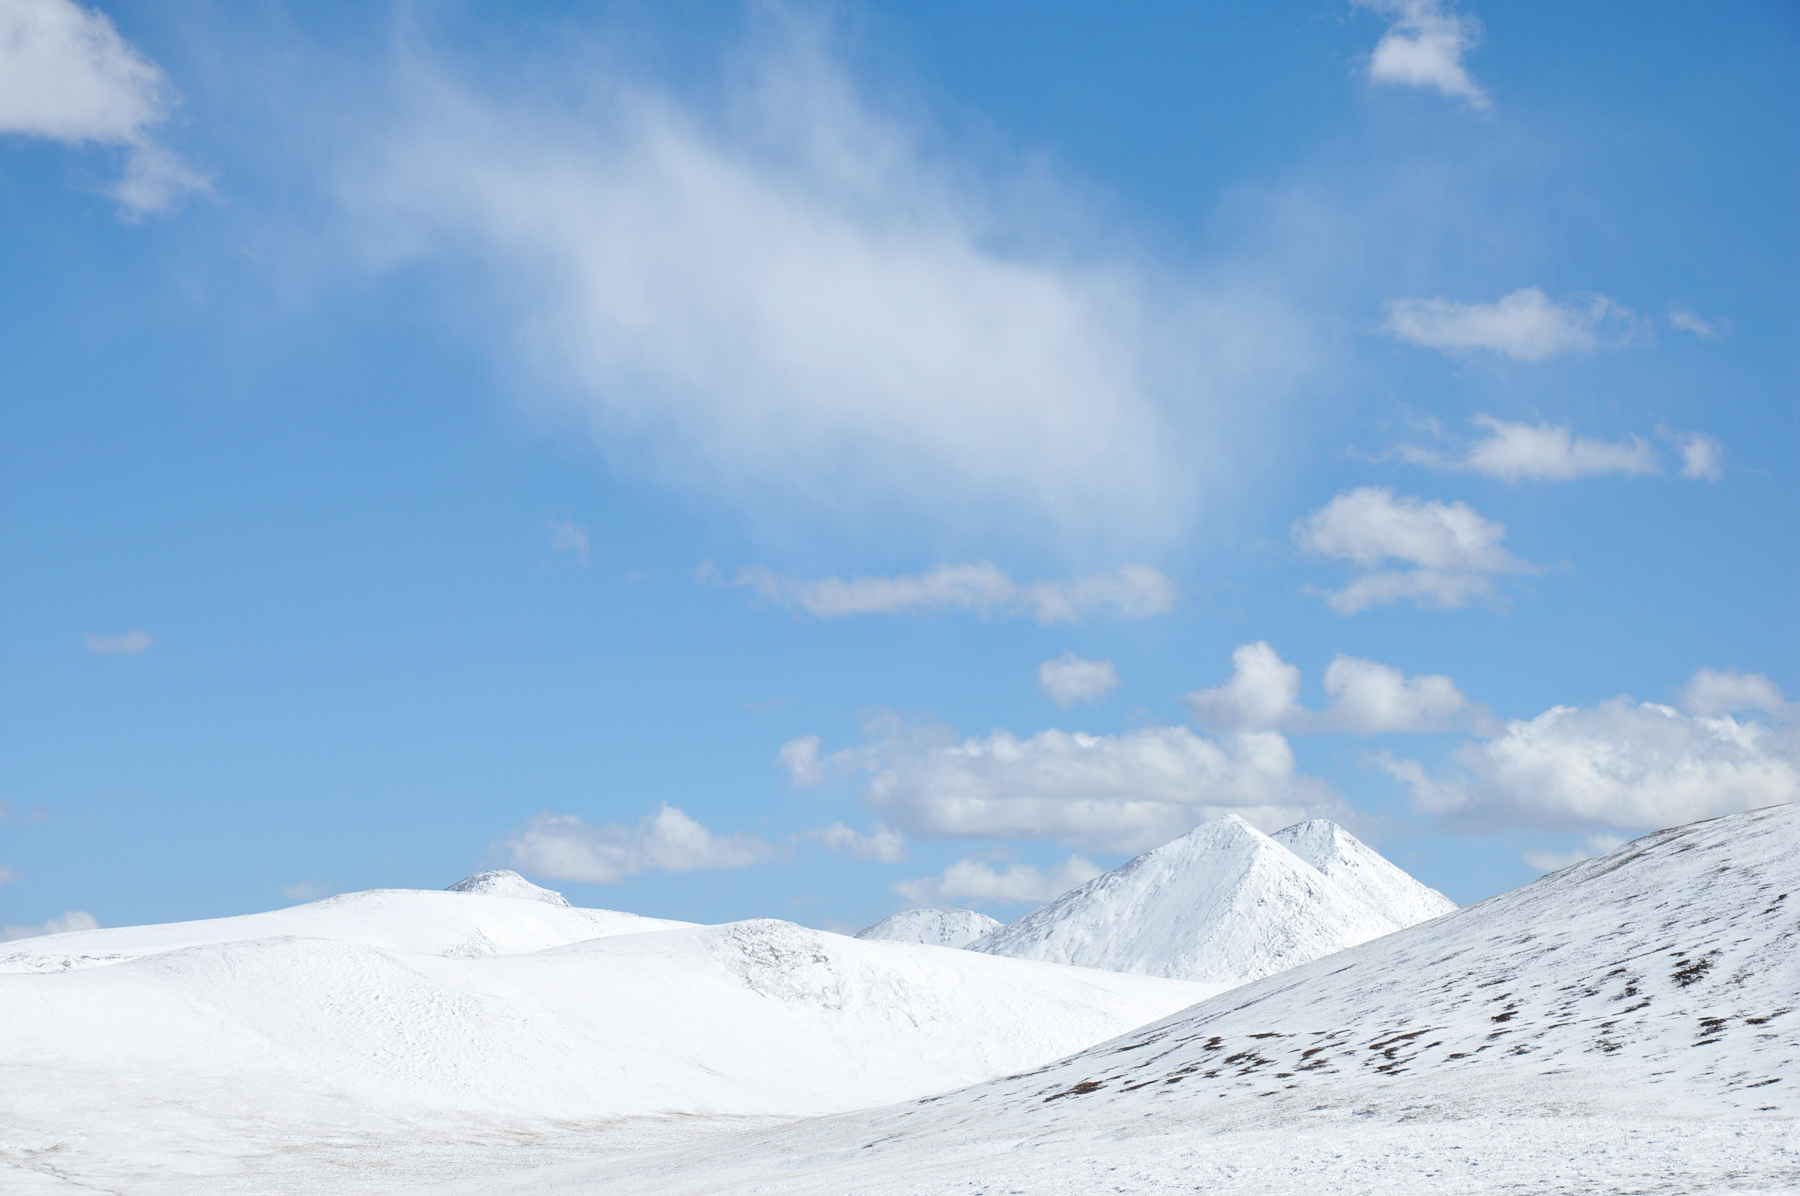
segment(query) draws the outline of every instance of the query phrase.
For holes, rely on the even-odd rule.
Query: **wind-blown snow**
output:
[[[1343,889],[1399,927],[1413,926],[1459,908],[1449,898],[1416,880],[1358,840],[1336,823],[1323,819],[1301,822],[1275,832],[1271,837]]]
[[[956,948],[962,948],[1003,925],[999,921],[976,911],[959,909],[918,909],[897,913],[856,933],[856,939],[913,943]]]
[[[708,1141],[704,1150],[664,1149],[433,1190],[441,1196],[536,1196],[757,1193],[766,1196],[1020,1191],[1065,1196],[1095,1192],[1201,1191],[1229,1196],[1295,1196],[1320,1192],[1442,1193],[1770,1193],[1800,1191],[1800,806],[1781,806],[1660,832],[1502,896],[1245,986],[1043,1068],[936,1098]]]
[[[1234,815],[1227,815],[1141,856],[971,944],[971,951],[1140,974],[1183,978],[1229,986],[1255,979],[1394,931],[1398,924],[1373,910],[1282,845]]]
[[[532,884],[517,873],[509,870],[490,870],[477,873],[447,887],[446,891],[509,897],[544,902],[548,904],[566,907],[571,905],[561,893]]]
[[[559,1157],[622,1126],[664,1139],[730,1118],[764,1120],[881,1105],[1031,1068],[1209,996],[1207,987],[893,942],[863,942],[774,920],[606,934],[650,920],[484,894],[387,890],[244,918],[39,939],[0,981],[0,1157],[0,1191],[52,1173],[107,1190],[136,1193],[387,1191],[407,1183]],[[481,952],[456,949],[474,931],[488,944]],[[564,940],[533,951],[531,940]]]

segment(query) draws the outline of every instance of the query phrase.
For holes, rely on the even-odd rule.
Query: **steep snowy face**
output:
[[[1238,817],[1228,814],[1136,859],[970,945],[973,951],[1234,986],[1392,932],[1398,926],[1351,895],[1285,848]]]
[[[1334,822],[1321,819],[1294,824],[1270,836],[1370,908],[1401,927],[1416,925],[1458,908],[1454,902],[1405,873]]]
[[[490,870],[477,873],[447,887],[445,891],[533,900],[569,908],[570,904],[561,893],[534,885],[515,872],[508,870]]]
[[[976,911],[957,909],[918,909],[896,914],[858,932],[854,937],[858,939],[903,942],[957,948],[967,947],[976,940],[1001,927],[1002,923]]]

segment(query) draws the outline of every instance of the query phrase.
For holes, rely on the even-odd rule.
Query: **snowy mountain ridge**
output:
[[[895,914],[857,932],[853,937],[864,940],[905,942],[956,948],[966,947],[978,939],[1002,926],[999,921],[976,911],[961,909],[915,909]]]

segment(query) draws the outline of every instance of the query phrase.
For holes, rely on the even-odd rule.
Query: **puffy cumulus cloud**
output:
[[[1338,654],[1326,671],[1323,683],[1330,700],[1326,711],[1312,724],[1319,729],[1341,730],[1364,734],[1440,732],[1471,727],[1480,730],[1498,730],[1498,724],[1484,708],[1469,702],[1450,677],[1438,674],[1406,676],[1401,670],[1376,662]]]
[[[816,842],[832,851],[848,855],[855,859],[887,863],[901,862],[907,858],[907,847],[903,834],[877,823],[871,834],[864,835],[837,821],[830,826],[805,832],[799,837],[806,841]]]
[[[912,906],[930,908],[952,903],[973,905],[1047,902],[1102,874],[1104,870],[1076,853],[1059,865],[1045,871],[1031,865],[1011,863],[999,873],[986,861],[964,859],[952,864],[939,876],[896,882],[891,889]]]
[[[1119,687],[1122,682],[1112,662],[1080,659],[1071,651],[1054,660],[1043,662],[1038,669],[1039,691],[1065,710],[1080,702],[1098,701]]]
[[[91,633],[83,635],[83,642],[90,651],[100,655],[122,655],[135,656],[143,653],[156,643],[154,637],[142,629],[135,629],[119,635],[103,635]]]
[[[122,147],[126,153],[125,175],[109,189],[129,217],[165,210],[189,192],[209,190],[208,182],[151,137],[150,129],[164,120],[177,97],[163,70],[123,40],[105,14],[66,0],[10,0],[0,7],[0,132],[77,144],[92,143]]]
[[[1234,467],[1225,432],[1290,392],[1315,355],[1312,338],[1270,281],[1238,271],[1180,278],[1082,212],[1085,201],[1042,171],[947,158],[929,127],[879,111],[857,90],[819,24],[773,5],[760,9],[762,27],[703,103],[629,77],[628,54],[533,64],[539,87],[501,97],[477,91],[419,46],[396,72],[403,110],[345,169],[344,200],[371,256],[381,262],[442,255],[485,265],[534,381],[536,400],[583,425],[617,465],[729,502],[748,518],[813,518],[858,524],[899,514],[961,537],[1003,528],[1053,544],[1175,543],[1196,517],[1204,490]]]
[[[1684,478],[1717,482],[1723,473],[1724,445],[1715,438],[1699,432],[1681,432],[1663,428],[1658,430],[1658,434],[1675,448],[1680,457],[1679,474]]]
[[[1788,721],[1800,718],[1800,705],[1786,699],[1778,686],[1765,675],[1712,670],[1704,667],[1697,670],[1682,687],[1680,694],[1681,707],[1691,715],[1715,717],[1750,710],[1760,710],[1779,720]]]
[[[964,610],[986,617],[1030,616],[1042,624],[1079,621],[1096,613],[1121,618],[1146,618],[1165,613],[1174,606],[1175,588],[1166,576],[1149,566],[1127,565],[1115,573],[1090,575],[1065,582],[1018,583],[991,563],[938,567],[923,574],[843,579],[834,577],[805,581],[782,576],[761,568],[740,569],[734,585],[750,588],[765,599],[780,606],[802,610],[819,618]]]
[[[1620,441],[1607,441],[1575,436],[1571,428],[1542,422],[1535,425],[1508,422],[1479,414],[1473,421],[1488,430],[1488,435],[1465,446],[1460,454],[1450,455],[1415,445],[1399,445],[1394,454],[1410,462],[1435,468],[1480,474],[1515,483],[1523,480],[1564,481],[1605,474],[1641,475],[1662,473],[1662,466],[1653,447],[1642,437],[1632,436]]]
[[[780,747],[775,763],[788,771],[795,784],[818,784],[827,778],[829,767],[819,754],[823,739],[817,735],[809,735],[785,742]]]
[[[1511,720],[1500,735],[1464,745],[1453,754],[1454,767],[1446,776],[1432,777],[1417,761],[1382,758],[1382,765],[1413,788],[1418,807],[1454,822],[1638,830],[1667,826],[1800,799],[1800,737],[1792,727],[1779,729],[1722,716],[1686,715],[1670,707],[1620,697],[1590,709],[1557,706],[1531,720]]]
[[[1545,872],[1553,872],[1605,854],[1624,844],[1627,840],[1622,836],[1602,833],[1587,836],[1585,845],[1559,852],[1545,849],[1529,850],[1522,853],[1522,858],[1527,865]]]
[[[1442,298],[1389,300],[1381,330],[1409,343],[1454,354],[1480,349],[1527,361],[1536,361],[1555,355],[1591,351],[1606,343],[1624,343],[1638,328],[1632,313],[1600,295],[1577,295],[1563,302],[1551,301],[1539,288],[1522,288],[1490,304],[1458,302]]]
[[[1355,0],[1390,18],[1391,24],[1370,57],[1369,76],[1375,82],[1437,89],[1443,95],[1464,100],[1473,107],[1484,109],[1492,106],[1489,97],[1471,78],[1463,62],[1464,55],[1480,41],[1481,27],[1473,17],[1446,12],[1439,0]]]
[[[547,525],[549,546],[555,551],[571,555],[583,566],[590,565],[590,544],[586,529],[575,523],[571,517],[552,521]]]
[[[676,807],[666,805],[633,825],[588,826],[578,816],[545,814],[533,819],[519,836],[501,845],[519,870],[550,878],[591,883],[615,883],[653,869],[680,871],[742,867],[757,863],[771,855],[771,846],[749,834],[717,835]]]
[[[59,917],[50,917],[43,925],[29,925],[7,924],[0,928],[0,941],[9,941],[72,932],[97,929],[99,924],[92,914],[82,911],[70,911]]]
[[[1308,714],[1298,703],[1302,675],[1298,668],[1282,660],[1274,648],[1264,640],[1240,646],[1233,652],[1234,676],[1224,685],[1189,693],[1182,699],[1197,723],[1207,729],[1221,731],[1270,728],[1304,721]]]
[[[1532,572],[1535,568],[1501,548],[1505,525],[1484,518],[1463,502],[1448,504],[1395,495],[1384,487],[1362,487],[1343,493],[1293,527],[1292,538],[1304,550],[1341,559],[1368,570],[1343,590],[1327,594],[1328,605],[1341,614],[1351,614],[1373,605],[1409,600],[1423,607],[1447,609],[1463,607],[1473,598],[1492,596],[1494,576]],[[1410,570],[1378,568],[1390,560],[1418,566]]]
[[[1110,736],[1050,730],[1022,739],[1002,730],[983,738],[960,738],[943,725],[922,725],[883,715],[865,727],[865,743],[818,759],[815,748],[796,752],[795,776],[867,773],[866,804],[911,835],[924,838],[1056,839],[1100,850],[1141,850],[1167,841],[1207,819],[1232,811],[1267,830],[1342,809],[1338,797],[1323,781],[1298,774],[1290,743],[1279,733],[1246,731],[1213,741],[1182,727],[1156,727]]]

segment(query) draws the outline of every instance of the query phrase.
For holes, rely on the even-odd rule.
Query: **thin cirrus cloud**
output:
[[[460,78],[426,47],[413,46],[395,71],[400,108],[345,165],[342,198],[368,255],[380,264],[439,257],[485,267],[494,302],[506,305],[518,340],[504,349],[538,374],[531,389],[552,414],[582,427],[621,467],[730,503],[746,517],[854,522],[897,515],[963,536],[997,527],[1057,544],[1175,543],[1240,459],[1225,442],[1233,427],[1293,389],[1317,354],[1312,335],[1264,277],[1178,275],[1080,214],[1085,201],[1037,168],[997,166],[930,150],[944,140],[915,120],[886,114],[854,85],[819,21],[770,5],[719,86],[703,102],[628,76],[629,55],[541,68],[558,85],[499,98]]]
[[[1417,807],[1453,825],[1506,825],[1564,829],[1594,827],[1636,832],[1800,799],[1800,727],[1736,719],[1728,711],[1776,706],[1782,719],[1792,719],[1794,708],[1766,678],[1700,670],[1682,691],[1686,710],[1619,697],[1590,708],[1556,706],[1534,718],[1511,720],[1492,737],[1465,744],[1452,754],[1450,768],[1434,776],[1415,760],[1380,757],[1381,765],[1412,788]]]
[[[142,654],[156,643],[154,637],[142,629],[134,629],[128,632],[116,635],[84,634],[83,641],[88,650],[100,655],[111,656],[121,655],[134,656]]]
[[[761,567],[740,569],[732,585],[749,589],[770,603],[825,619],[872,614],[920,614],[954,610],[971,611],[984,618],[1029,616],[1042,624],[1076,622],[1096,614],[1137,620],[1169,612],[1177,597],[1173,583],[1156,568],[1129,564],[1112,573],[1088,575],[1063,582],[1019,582],[989,562],[961,565],[942,565],[921,574],[804,580],[784,576]],[[716,572],[702,568],[703,580],[716,578]]]
[[[1447,503],[1397,496],[1383,487],[1361,487],[1341,494],[1294,526],[1291,537],[1302,550],[1348,562],[1366,571],[1341,590],[1325,593],[1329,607],[1341,614],[1352,614],[1372,606],[1410,601],[1426,609],[1456,609],[1475,599],[1494,597],[1496,576],[1535,573],[1536,568],[1502,548],[1505,525],[1482,517],[1464,502]],[[1396,562],[1413,568],[1384,567]]]
[[[1464,55],[1479,43],[1482,29],[1473,17],[1447,12],[1438,0],[1352,0],[1389,18],[1391,23],[1371,55],[1368,68],[1372,82],[1434,89],[1447,96],[1466,101],[1472,108],[1485,109],[1492,105],[1485,91],[1473,81],[1464,63]]]
[[[966,905],[1040,903],[1049,901],[1104,873],[1103,869],[1076,853],[1065,861],[1044,871],[1029,864],[1009,863],[1003,871],[996,871],[988,861],[964,859],[947,866],[940,875],[897,882],[890,888],[913,907],[938,907],[953,903]]]
[[[1409,676],[1391,666],[1338,653],[1322,677],[1329,701],[1322,711],[1309,710],[1299,702],[1302,672],[1284,660],[1266,640],[1240,646],[1233,652],[1233,676],[1225,684],[1185,694],[1183,700],[1198,725],[1215,732],[1282,729],[1297,733],[1346,732],[1363,735],[1431,733],[1466,729],[1485,730],[1498,725],[1485,708],[1470,701],[1447,675],[1435,674]]]
[[[566,518],[550,521],[547,528],[549,546],[555,551],[572,556],[579,564],[586,566],[590,564],[590,544],[586,529],[575,523],[573,518]]]
[[[1658,476],[1665,474],[1665,459],[1645,437],[1635,435],[1614,441],[1578,436],[1568,425],[1515,423],[1479,414],[1472,421],[1488,433],[1483,437],[1463,443],[1450,452],[1415,444],[1397,444],[1391,455],[1404,461],[1429,468],[1489,476],[1515,484],[1524,481],[1567,481],[1605,475]],[[1717,481],[1722,474],[1724,446],[1709,434],[1659,428],[1656,436],[1676,450],[1676,472],[1683,478]]]
[[[985,737],[962,738],[943,725],[915,723],[884,714],[865,725],[863,744],[823,756],[816,735],[789,742],[778,759],[798,784],[816,784],[834,775],[861,774],[868,778],[862,800],[885,820],[917,838],[1053,839],[1096,850],[1141,850],[1164,843],[1204,821],[1230,811],[1269,831],[1308,817],[1342,814],[1341,802],[1327,784],[1298,773],[1290,744],[1279,732],[1247,731],[1212,740],[1183,727],[1150,727],[1111,736],[1048,729],[1023,739],[1001,729]]]
[[[1667,317],[1671,327],[1690,333],[1704,340],[1718,340],[1733,327],[1731,321],[1723,316],[1708,321],[1688,307],[1677,305],[1670,308]]]
[[[129,220],[168,209],[188,193],[210,190],[209,182],[156,140],[150,130],[164,121],[178,98],[164,71],[122,38],[106,15],[68,0],[13,0],[0,8],[0,133],[54,140],[71,145],[97,144],[122,148],[126,156],[123,176],[106,189]]]
[[[518,836],[500,845],[518,869],[549,878],[591,883],[617,883],[650,870],[682,871],[737,868],[759,863],[773,854],[772,846],[749,834],[717,835],[675,806],[666,805],[632,825],[589,826],[577,816],[544,814],[534,818]]]
[[[1483,351],[1532,362],[1563,354],[1590,352],[1602,346],[1628,344],[1640,328],[1634,314],[1604,296],[1591,294],[1573,296],[1563,301],[1550,300],[1541,289],[1531,287],[1517,290],[1492,303],[1466,303],[1443,298],[1408,298],[1388,301],[1380,331],[1412,344],[1453,354]]]
[[[1099,701],[1118,688],[1122,683],[1113,662],[1086,660],[1078,657],[1071,651],[1053,660],[1041,663],[1038,672],[1040,692],[1063,709],[1069,709],[1078,703]]]

